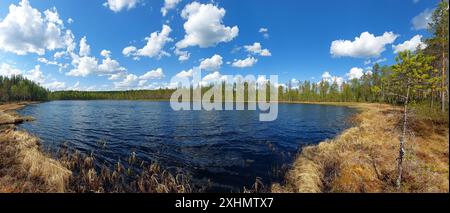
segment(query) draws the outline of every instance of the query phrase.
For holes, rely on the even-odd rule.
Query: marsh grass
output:
[[[267,185],[263,183],[262,179],[259,177],[258,176],[255,180],[255,183],[249,188],[243,187],[243,193],[270,193],[270,186]]]
[[[71,172],[59,162],[50,158],[41,151],[39,142],[37,138],[23,131],[14,131],[14,129],[7,129],[0,133],[0,192],[64,192],[66,189],[66,184],[69,179]]]
[[[448,111],[442,112],[439,106],[431,107],[427,104],[415,104],[417,103],[411,105],[411,113],[409,117],[411,121],[409,124],[408,129],[412,130],[417,136],[422,136],[427,137],[431,136],[435,134],[443,135],[448,129],[449,120]]]
[[[68,188],[67,192],[84,193],[191,193],[196,191],[191,187],[190,176],[183,172],[177,172],[174,176],[170,170],[164,169],[159,163],[147,163],[143,160],[139,160],[134,152],[130,153],[129,158],[125,161],[118,160],[114,165],[110,166],[98,162],[94,154],[86,155],[81,153],[66,146],[62,146],[58,152],[58,160],[66,167],[72,171],[72,175],[68,182]]]
[[[22,162],[20,162],[18,157],[21,153],[16,148],[7,141],[2,138],[0,138],[0,157],[0,192],[3,193],[26,192],[31,191],[49,191],[45,184],[44,180],[38,177],[33,177],[29,176],[28,171],[22,166]]]
[[[448,119],[441,115],[432,116],[416,107],[413,113],[409,115],[410,124],[408,128],[404,166],[404,178],[400,189],[396,188],[397,169],[396,169],[399,145],[400,130],[402,122],[401,109],[393,106],[376,104],[361,104],[354,106],[363,109],[352,119],[356,126],[346,130],[340,135],[334,139],[328,140],[316,145],[303,148],[288,172],[284,182],[280,184],[272,184],[271,192],[449,192],[449,156]]]

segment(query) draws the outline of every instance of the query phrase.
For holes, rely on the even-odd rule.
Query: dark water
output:
[[[260,177],[266,184],[275,181],[280,181],[282,177],[281,168],[285,165],[291,163],[302,145],[313,144],[335,136],[348,126],[347,118],[355,111],[345,107],[317,105],[280,104],[278,118],[275,122],[259,122],[258,111],[173,111],[167,102],[123,101],[55,101],[35,105],[31,105],[21,110],[21,114],[34,116],[37,120],[20,126],[41,138],[45,147],[56,148],[64,142],[86,154],[94,152],[97,159],[111,163],[117,162],[118,158],[127,159],[133,151],[137,153],[138,157],[147,161],[157,161],[167,167],[182,168],[189,172],[199,182],[210,179],[213,184],[212,191],[242,191],[243,186],[250,187],[255,181],[255,177]],[[98,141],[106,141],[106,150]]]

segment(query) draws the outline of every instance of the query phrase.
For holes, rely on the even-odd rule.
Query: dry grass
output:
[[[69,185],[68,192],[85,193],[137,193],[189,193],[193,192],[190,182],[190,177],[182,172],[177,172],[175,176],[169,171],[164,169],[157,163],[147,163],[138,159],[134,153],[131,153],[129,159],[125,162],[118,161],[112,169],[104,164],[100,165],[97,163],[94,155],[84,155],[74,150],[64,147],[59,150],[59,161],[73,172],[68,184]]]
[[[32,119],[19,116],[14,110],[24,107],[26,103],[14,104],[0,105],[0,193],[27,192],[74,192],[78,193],[91,192],[97,193],[114,192],[171,193],[169,192],[186,193],[195,191],[191,188],[189,176],[179,172],[174,175],[156,163],[148,164],[138,159],[132,154],[126,163],[117,162],[113,169],[96,162],[95,156],[86,156],[65,147],[60,150],[57,159],[52,158],[40,149],[40,140],[24,131],[17,131],[15,124]]]
[[[31,119],[29,118],[23,118],[17,115],[14,110],[25,106],[25,103],[18,104],[12,104],[0,105],[0,192],[64,192],[66,188],[66,183],[69,179],[71,172],[60,163],[46,156],[40,149],[39,139],[23,131],[16,131],[15,124]]]
[[[389,105],[369,104],[354,104],[353,107],[358,107],[361,111],[355,118],[357,125],[345,131],[335,139],[323,142],[317,145],[304,148],[292,166],[291,170],[287,173],[285,183],[272,185],[272,192],[409,192],[449,192],[449,156],[448,123],[443,123],[430,128],[426,121],[419,118],[411,121],[410,133],[406,143],[406,158],[404,162],[404,180],[400,190],[396,190],[395,183],[397,175],[397,160],[399,144],[401,113],[400,109]]]
[[[7,130],[0,134],[0,192],[64,192],[66,187],[66,183],[71,175],[70,171],[58,162],[45,155],[41,152],[38,139],[22,131]]]

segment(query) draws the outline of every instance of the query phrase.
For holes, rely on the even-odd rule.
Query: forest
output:
[[[49,91],[38,84],[19,75],[15,76],[6,77],[0,76],[0,102],[25,101],[44,101],[48,100]]]
[[[156,90],[140,90],[118,91],[57,91],[49,93],[49,99],[52,100],[169,100],[174,90],[170,89],[160,89]]]

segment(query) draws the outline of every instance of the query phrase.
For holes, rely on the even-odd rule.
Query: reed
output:
[[[23,131],[15,131],[12,129],[7,129],[0,133],[0,192],[64,192],[66,189],[66,184],[69,179],[71,172],[56,160],[50,158],[40,150],[39,140],[35,137]]]
[[[196,191],[191,187],[190,176],[182,172],[178,172],[174,174],[157,163],[147,163],[136,156],[136,153],[132,152],[127,160],[123,162],[119,160],[113,165],[109,166],[104,163],[99,163],[94,154],[86,155],[64,146],[58,152],[58,160],[73,173],[68,182],[68,188],[67,192],[84,193],[191,193]]]

